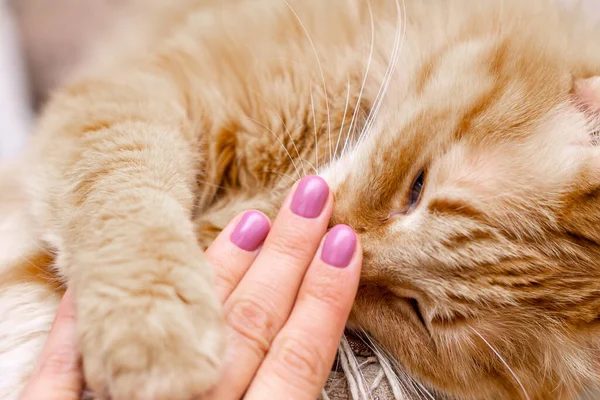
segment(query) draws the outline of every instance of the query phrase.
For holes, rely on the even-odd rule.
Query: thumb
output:
[[[77,350],[75,309],[70,290],[67,290],[59,306],[56,317],[33,374],[19,400],[32,400],[36,399],[55,400],[79,400],[82,388],[82,373],[80,365],[80,357]]]

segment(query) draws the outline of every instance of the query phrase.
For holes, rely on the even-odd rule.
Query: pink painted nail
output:
[[[315,176],[307,176],[301,180],[296,189],[291,204],[291,210],[297,215],[307,218],[315,218],[320,215],[327,201],[329,194],[329,188],[326,182],[321,177]]]
[[[324,262],[332,266],[340,268],[344,268],[348,266],[356,249],[357,239],[355,232],[348,225],[336,225],[327,235],[322,250],[321,257]]]
[[[270,229],[270,224],[267,218],[259,212],[255,211],[250,211],[245,213],[232,233],[230,239],[236,246],[246,251],[256,251],[265,239]]]

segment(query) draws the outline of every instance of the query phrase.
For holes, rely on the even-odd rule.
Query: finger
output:
[[[352,229],[344,225],[338,225],[330,231],[324,241],[321,251],[311,265],[302,284],[297,301],[290,317],[275,339],[267,356],[256,375],[245,397],[247,400],[273,398],[316,399],[324,386],[333,362],[358,286],[362,261],[362,250],[355,234]]]
[[[225,301],[238,284],[256,257],[270,229],[270,223],[268,217],[257,211],[249,211],[234,218],[219,235],[206,251],[205,255],[215,270],[215,287],[221,302]]]
[[[225,304],[224,310],[230,330],[228,341],[228,365],[222,381],[228,383],[220,386],[214,398],[223,399],[240,398],[249,384],[270,346],[271,342],[289,315],[305,272],[313,257],[326,230],[332,210],[333,199],[326,183],[321,177],[308,176],[295,185],[290,195],[286,199],[256,260]]]
[[[70,290],[67,290],[59,306],[56,317],[35,369],[34,373],[22,395],[21,400],[43,399],[48,400],[78,400],[81,395],[83,380],[80,364],[80,359],[76,344],[75,310]]]

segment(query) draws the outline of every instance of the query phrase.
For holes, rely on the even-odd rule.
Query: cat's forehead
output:
[[[571,76],[561,62],[539,50],[509,41],[486,39],[478,39],[459,43],[431,56],[431,60],[420,66],[419,77],[423,82],[415,87],[408,99],[419,112],[428,116],[419,120],[425,130],[428,124],[437,120],[444,120],[449,129],[443,131],[457,139],[468,136],[471,141],[499,138],[509,138],[514,135],[527,134],[558,105],[566,101],[572,84]]]
[[[581,121],[580,115],[571,111],[569,97],[572,80],[565,68],[550,57],[522,46],[514,47],[505,43],[480,39],[457,44],[424,61],[411,77],[414,83],[406,93],[396,93],[392,90],[373,127],[354,150],[345,155],[345,159],[332,164],[323,174],[334,187],[344,181],[346,176],[357,184],[366,183],[393,188],[391,182],[415,175],[421,169],[426,168],[434,161],[443,157],[448,171],[476,176],[469,169],[490,165],[489,171],[504,172],[500,169],[508,167],[494,160],[510,158],[512,150],[526,148],[529,152],[550,142],[539,138],[572,134],[570,124]]]

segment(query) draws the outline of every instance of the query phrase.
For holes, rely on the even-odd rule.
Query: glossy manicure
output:
[[[315,176],[307,176],[301,180],[299,184],[298,184],[291,203],[291,208],[292,212],[305,218],[315,218],[320,215],[326,203],[329,196],[329,189],[327,184],[321,177]]]
[[[267,218],[259,212],[255,211],[250,211],[245,213],[241,220],[239,221],[230,238],[231,242],[241,249],[252,252],[258,249],[265,239],[270,229],[270,224]]]
[[[336,225],[327,235],[322,250],[321,257],[324,262],[332,266],[340,268],[344,268],[348,266],[356,249],[357,239],[356,235],[352,229],[346,225]]]

